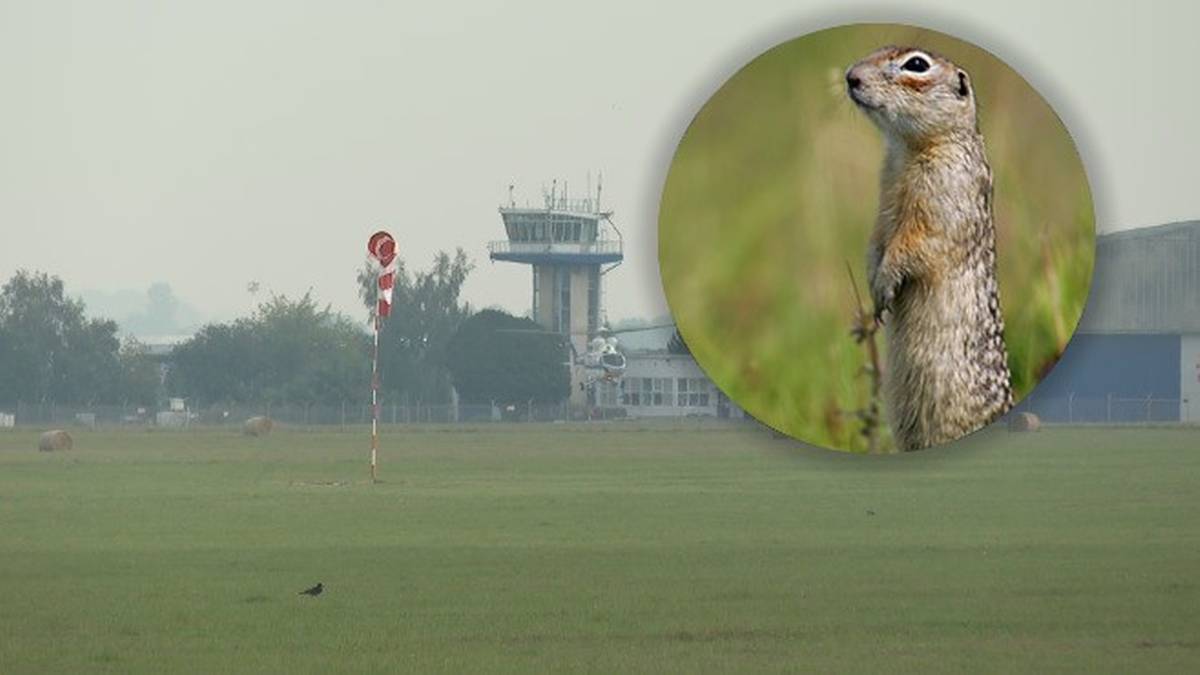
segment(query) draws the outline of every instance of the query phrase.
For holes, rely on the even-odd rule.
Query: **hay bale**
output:
[[[72,438],[66,431],[60,430],[50,430],[42,433],[39,439],[38,450],[44,452],[67,450],[73,449],[73,442]]]
[[[243,425],[243,434],[249,436],[264,436],[270,433],[274,425],[273,419],[263,416],[255,416],[246,420]]]
[[[1010,415],[1008,422],[1009,431],[1014,432],[1035,432],[1040,429],[1041,423],[1037,415],[1027,412],[1020,412]]]

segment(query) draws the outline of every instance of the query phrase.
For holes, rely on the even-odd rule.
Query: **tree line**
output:
[[[105,403],[153,405],[159,396],[160,372],[157,364],[147,353],[145,347],[132,338],[121,339],[116,321],[86,317],[83,302],[65,296],[62,280],[44,273],[19,270],[0,289],[0,403],[69,403],[88,404]]]
[[[375,271],[365,265],[356,275],[366,318],[359,320],[321,305],[310,292],[296,299],[274,294],[248,315],[229,321],[208,323],[164,357],[156,357],[133,338],[122,337],[116,321],[86,316],[84,303],[66,296],[62,280],[44,273],[19,271],[0,289],[0,403],[156,405],[168,397],[184,397],[201,406],[225,404],[323,404],[366,400],[370,394],[371,324],[375,307]],[[459,296],[473,266],[461,248],[453,255],[438,252],[428,270],[411,271],[400,261],[396,277],[391,316],[382,323],[379,350],[382,397],[395,403],[435,405],[449,403],[453,387],[465,403],[559,402],[570,392],[564,342],[543,332],[534,322],[495,310],[476,311]]]

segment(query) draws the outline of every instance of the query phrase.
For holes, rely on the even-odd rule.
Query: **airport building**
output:
[[[571,343],[576,361],[588,352],[590,340],[604,334],[603,277],[623,261],[622,235],[600,203],[601,187],[582,198],[569,198],[566,186],[554,182],[539,205],[517,206],[510,185],[509,203],[498,208],[508,238],[488,243],[489,259],[529,265],[532,271],[531,317],[545,329],[562,334]],[[598,380],[596,371],[577,363],[572,367],[570,407],[573,416],[617,412],[629,417],[705,416],[722,417],[742,417],[741,411],[711,383],[690,355],[666,352],[665,339],[661,349],[624,351],[625,369],[622,376],[612,381]]]
[[[585,354],[590,338],[597,335],[602,324],[603,275],[624,260],[619,232],[611,224],[610,213],[601,209],[599,187],[594,197],[570,198],[565,184],[560,189],[556,181],[539,206],[518,206],[512,198],[511,185],[509,203],[499,208],[507,239],[488,243],[489,259],[530,265],[532,269],[532,318],[547,330],[562,334],[571,343],[575,354]],[[582,368],[572,367],[571,405],[575,407],[587,406],[589,388],[583,385],[588,375]],[[610,231],[617,234],[617,238],[610,238]]]
[[[1017,409],[1028,410],[1051,422],[1114,423],[1179,422],[1200,425],[1200,222],[1183,222],[1161,226],[1123,231],[1098,237],[1092,290],[1080,326],[1060,361]]]
[[[679,354],[663,351],[632,351],[627,353],[627,368],[613,402],[624,409],[628,417],[679,417],[696,416],[726,418],[743,418],[742,410],[712,383],[689,353]]]

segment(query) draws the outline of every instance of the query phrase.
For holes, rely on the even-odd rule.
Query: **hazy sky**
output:
[[[989,49],[1025,75],[1056,108],[1077,140],[1095,192],[1101,231],[1200,217],[1197,174],[1199,88],[1193,66],[1200,3],[1078,3],[910,1],[896,14],[878,8],[828,10],[835,3],[746,1],[709,7],[693,2],[531,2],[461,5],[371,2],[204,2],[0,0],[0,224],[0,280],[22,267],[57,273],[72,291],[145,289],[154,281],[169,281],[177,296],[211,318],[228,318],[249,309],[248,281],[291,295],[308,289],[337,308],[359,313],[352,276],[363,259],[366,236],[378,225],[393,231],[409,264],[423,268],[436,250],[463,246],[479,265],[464,291],[470,302],[526,312],[531,291],[528,267],[487,261],[484,242],[504,236],[496,209],[514,182],[519,196],[535,199],[555,176],[581,192],[589,171],[604,173],[605,199],[626,235],[627,263],[607,277],[607,306],[611,320],[664,313],[655,250],[657,202],[673,148],[696,108],[735,70],[772,44],[821,27],[855,21],[905,21],[952,33]]]

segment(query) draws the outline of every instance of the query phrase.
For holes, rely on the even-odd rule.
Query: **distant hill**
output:
[[[115,321],[119,324],[121,332],[143,338],[149,336],[183,335],[192,333],[207,319],[191,305],[179,299],[166,282],[156,282],[143,291],[128,289],[110,291],[90,289],[81,291],[78,297],[85,303],[87,315],[107,318]]]

